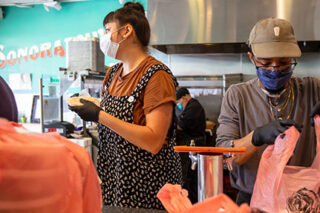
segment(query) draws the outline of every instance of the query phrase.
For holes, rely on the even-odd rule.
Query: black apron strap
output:
[[[118,63],[113,66],[111,68],[107,83],[106,82],[105,90],[107,93],[107,89],[110,85],[112,81],[113,77],[115,73],[118,69],[121,63]]]
[[[170,74],[174,82],[176,88],[178,85],[178,83],[176,79],[173,75],[169,68],[166,65],[162,64],[154,64],[156,65],[152,65],[146,72],[139,82],[137,86],[132,93],[131,96],[133,96],[135,99],[139,97],[143,89],[144,89],[148,82],[150,80],[154,73],[160,70],[164,70],[165,71],[169,74]]]

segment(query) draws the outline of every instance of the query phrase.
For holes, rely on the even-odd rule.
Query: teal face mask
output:
[[[177,103],[177,105],[178,109],[182,111],[183,109],[182,105],[180,104],[182,103]]]

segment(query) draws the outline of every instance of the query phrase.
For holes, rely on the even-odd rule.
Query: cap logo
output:
[[[279,36],[280,32],[280,27],[276,26],[278,27],[274,27],[274,34],[277,38]]]

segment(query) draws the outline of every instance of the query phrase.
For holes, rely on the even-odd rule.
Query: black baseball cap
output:
[[[182,98],[184,96],[188,94],[190,94],[187,88],[179,88],[176,93],[176,100],[178,100]]]

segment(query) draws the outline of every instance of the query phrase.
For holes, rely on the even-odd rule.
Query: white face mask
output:
[[[110,33],[104,34],[104,35],[100,37],[100,48],[105,55],[110,57],[116,59],[116,55],[120,44],[123,40],[122,41],[118,43],[114,42],[112,42],[111,37],[112,32],[108,32]],[[121,28],[117,31],[114,32],[118,32]]]

